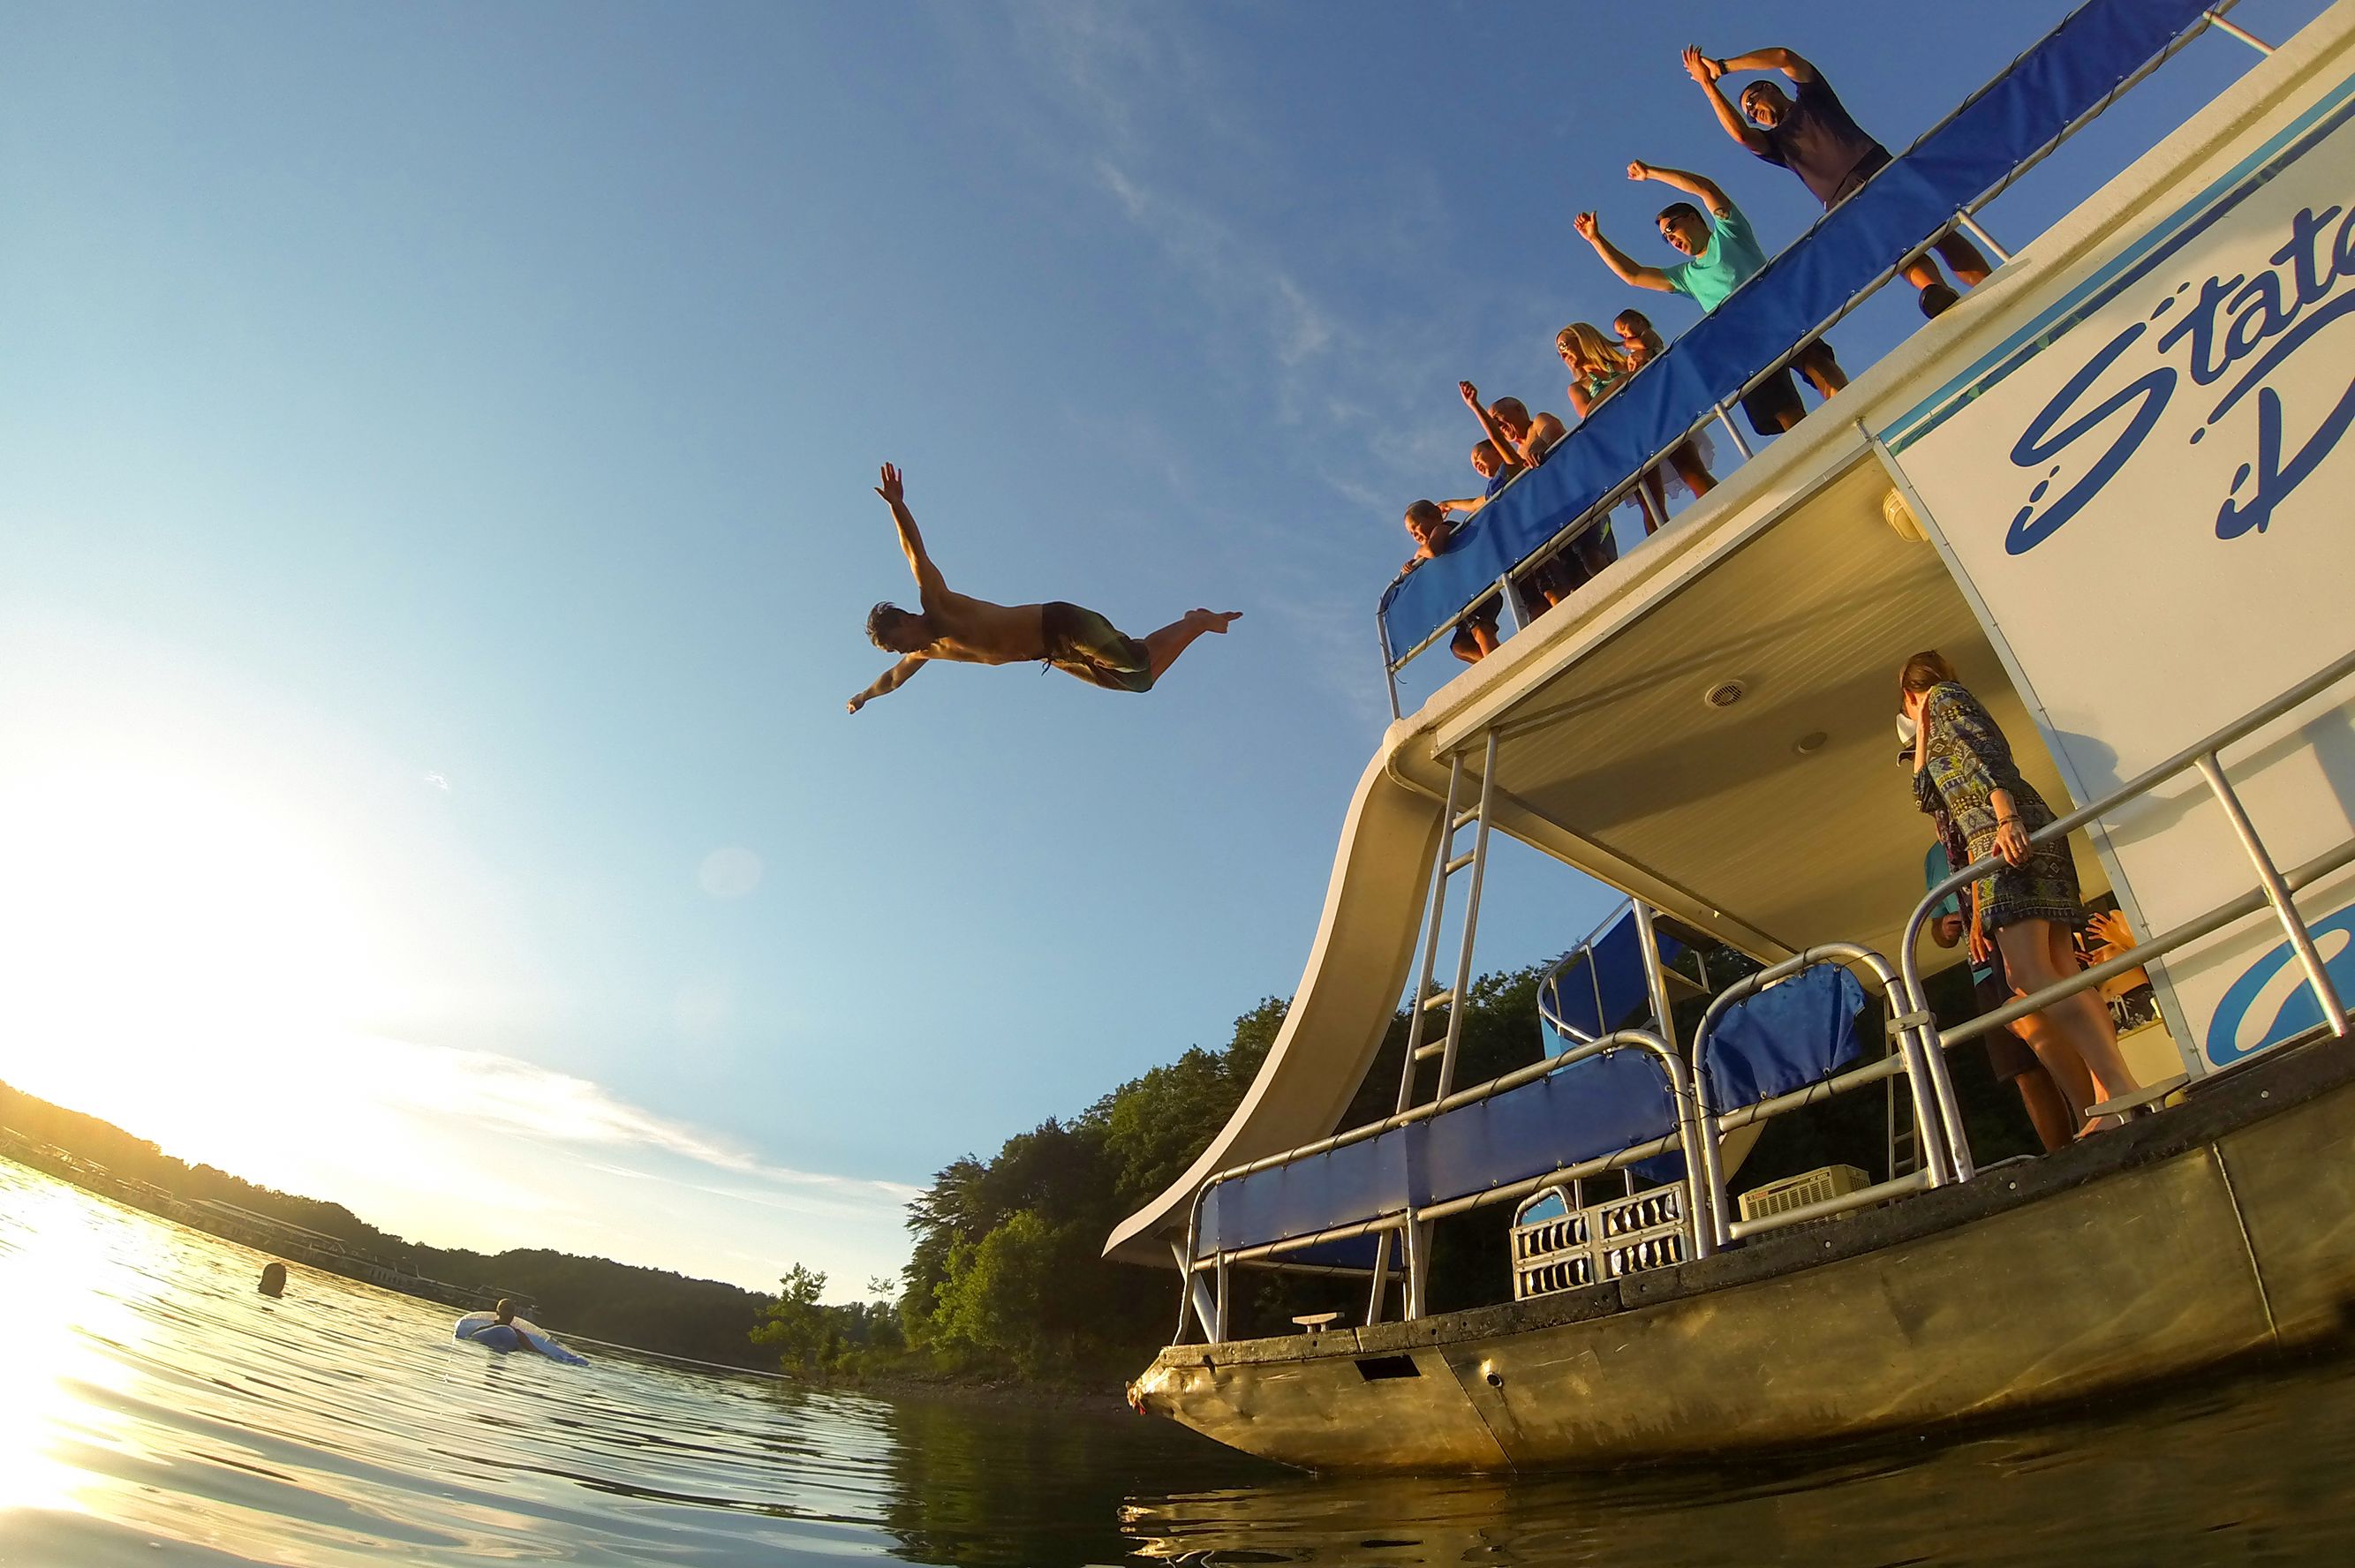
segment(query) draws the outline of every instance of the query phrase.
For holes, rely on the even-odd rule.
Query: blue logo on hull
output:
[[[2256,960],[2226,991],[2211,1019],[2205,1048],[2210,1061],[2218,1066],[2229,1064],[2324,1022],[2320,1007],[2286,938]],[[2355,904],[2309,925],[2309,932],[2343,1007],[2355,996]]]

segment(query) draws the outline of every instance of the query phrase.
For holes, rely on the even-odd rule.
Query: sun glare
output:
[[[291,1073],[313,1075],[303,1103],[317,1104],[318,1078],[337,1073],[339,1054],[322,1047],[385,1000],[389,986],[354,878],[330,837],[263,789],[241,789],[217,776],[123,763],[24,773],[0,784],[0,1076],[29,1092],[127,1125],[165,1145],[195,1139],[217,1160],[225,1131],[283,1106],[278,1089]]]

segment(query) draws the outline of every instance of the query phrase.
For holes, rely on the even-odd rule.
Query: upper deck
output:
[[[2159,64],[2211,27],[2239,30],[2199,0],[2088,0],[1996,78],[1900,154],[1593,410],[1533,469],[1522,474],[1455,533],[1444,554],[1392,581],[1378,608],[1380,640],[1395,716],[1400,710],[1397,670],[1437,644],[1478,604],[1495,604],[1498,584],[1519,581],[1606,521],[1614,506],[1640,502],[1638,478],[1694,434],[1711,432],[1747,459],[1753,444],[1732,415],[1744,395],[1782,372],[1794,356],[1898,274],[1905,260],[1962,228],[1998,260],[2004,257],[1973,216]],[[1834,417],[1857,417],[1843,395]],[[1509,592],[1503,598],[1508,618],[1520,607]]]
[[[2239,127],[2267,90],[2246,80],[1997,268],[1991,277],[1731,473],[1707,496],[1444,684],[1387,734],[1381,750],[1393,779],[1435,799],[1445,795],[1449,757],[1491,730],[1499,736],[1497,827],[1762,959],[1780,958],[1831,933],[1888,950],[1918,893],[1923,828],[1896,763],[1894,676],[1908,655],[1934,646],[1951,657],[2006,731],[2031,783],[2057,804],[2072,795],[1951,553],[1923,536],[1873,437],[2004,347],[2052,296],[2124,247],[2179,176]],[[1596,524],[1659,456],[1728,411],[1740,395],[1894,273],[1898,261],[1954,225],[2215,19],[2199,5],[2088,4],[1672,345],[1476,517],[1464,545],[1395,582],[1382,603],[1384,649],[1390,674],[1434,645],[1470,610]],[[2089,897],[2110,888],[2103,864],[2081,843],[2078,866]],[[2300,36],[2309,57],[2348,26],[2336,13]]]

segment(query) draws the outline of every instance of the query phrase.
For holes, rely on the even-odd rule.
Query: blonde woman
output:
[[[1576,411],[1582,420],[1625,382],[1642,362],[1592,324],[1578,322],[1566,326],[1557,335],[1557,352],[1574,378],[1567,391]],[[1714,487],[1715,480],[1707,470],[1705,457],[1693,442],[1688,440],[1668,454],[1668,463],[1696,499]],[[1646,471],[1642,482],[1651,503],[1645,516],[1646,534],[1653,533],[1667,514],[1664,483],[1657,467]]]

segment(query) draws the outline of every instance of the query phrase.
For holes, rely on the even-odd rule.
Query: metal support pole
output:
[[[1393,656],[1386,622],[1378,609],[1377,615],[1378,636],[1386,678],[1390,705],[1393,721],[1402,717],[1397,677],[1397,665]]]
[[[1172,1239],[1171,1246],[1185,1283],[1177,1336],[1173,1343],[1185,1343],[1188,1317],[1187,1307],[1190,1307],[1193,1319],[1199,1324],[1207,1339],[1215,1339],[1216,1314],[1213,1299],[1199,1273],[1189,1266],[1184,1243]]]
[[[2218,800],[2243,847],[2256,868],[2262,884],[2298,957],[2322,1012],[2335,1034],[2343,1039],[2350,1033],[2348,1017],[2292,896],[2222,772],[2214,752],[2199,756],[2195,763]]]
[[[1216,1276],[1213,1343],[1225,1343],[1229,1337],[1229,1310],[1231,1300],[1231,1269],[1227,1255],[1221,1252],[1216,1265]]]
[[[1717,1209],[1722,1177],[1710,1180],[1716,1159],[1714,1134],[1700,1111],[1700,1101],[1688,1097],[1671,1074],[1671,1090],[1678,1094],[1677,1115],[1685,1154],[1686,1185],[1696,1257],[1706,1257],[1718,1249]],[[1673,1061],[1678,1051],[1670,998],[1668,991],[1650,907],[1640,898],[1630,900],[1657,1037],[1664,1042]],[[1607,1031],[1615,1020],[1600,1019]]]
[[[1406,1320],[1418,1320],[1426,1314],[1425,1285],[1427,1279],[1430,1222],[1421,1220],[1411,1208],[1406,1213],[1402,1228],[1406,1267],[1405,1289],[1402,1317]]]
[[[1656,511],[1648,485],[1639,479],[1635,487],[1635,494],[1645,520],[1647,536],[1656,533],[1666,522],[1665,499]]]
[[[1979,246],[1995,257],[1999,263],[2009,262],[2011,259],[2010,253],[1996,241],[1968,209],[1956,213],[1956,221],[1959,226],[1967,230]]]
[[[2268,44],[2226,18],[2218,10],[2211,9],[2204,12],[2203,16],[2208,24],[2244,43],[2264,56],[2270,57],[2275,52],[2275,47]]]
[[[1490,831],[1490,815],[1497,763],[1498,734],[1493,728],[1487,733],[1468,889],[1464,908],[1459,957],[1455,975],[1435,1098],[1444,1099],[1453,1091],[1453,1077],[1466,1006],[1465,993],[1471,980],[1474,948],[1485,874],[1485,860]]]
[[[1736,449],[1745,460],[1753,454],[1748,443],[1722,403],[1713,405],[1713,411],[1725,429]]]
[[[1500,615],[1508,635],[1516,634],[1524,629],[1526,624],[1519,598],[1509,572],[1499,576],[1497,585],[1500,599]]]
[[[1391,1232],[1385,1231],[1378,1234],[1370,1296],[1364,1321],[1369,1327],[1380,1322],[1388,1286],[1392,1237]]]
[[[1445,890],[1457,808],[1464,776],[1463,755],[1459,751],[1452,757],[1449,786],[1434,859],[1423,955],[1412,994],[1409,999],[1410,1029],[1395,1112],[1403,1114],[1412,1103],[1419,1052],[1424,1034],[1428,1009],[1424,1007],[1425,994],[1435,970],[1436,954],[1445,906]]]

